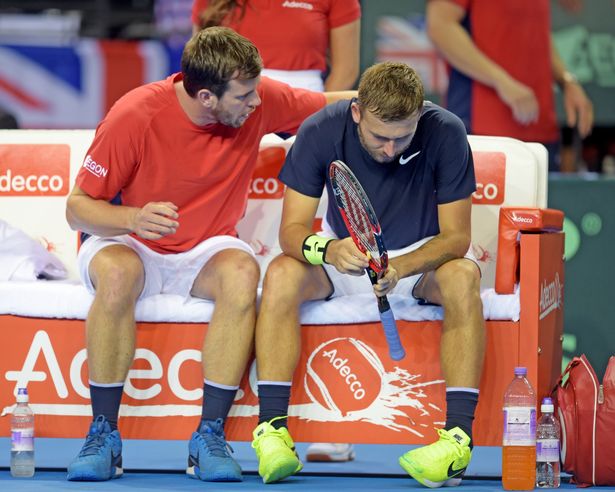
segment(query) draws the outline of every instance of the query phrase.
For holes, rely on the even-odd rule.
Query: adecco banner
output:
[[[291,432],[296,441],[349,442],[414,444],[432,442],[436,437],[434,428],[445,424],[445,385],[440,370],[440,322],[411,322],[398,320],[400,336],[408,355],[400,362],[391,361],[380,323],[338,325],[302,326],[302,351],[294,377],[289,411]],[[11,411],[17,386],[27,386],[36,417],[37,435],[43,437],[83,437],[91,419],[83,320],[41,319],[2,315],[0,325],[11,329],[0,330],[0,346],[9,347],[0,358],[0,408],[5,415]],[[206,324],[138,323],[136,357],[126,381],[120,414],[122,435],[126,438],[159,439],[187,439],[196,427],[201,411],[202,388],[201,347]],[[536,361],[536,349],[527,350],[520,341],[519,322],[488,321],[486,355],[480,385],[481,394],[475,421],[474,436],[477,444],[494,446],[501,442],[501,398],[523,352],[523,362],[532,368],[532,379],[542,372]],[[258,406],[255,367],[253,363],[246,372],[226,426],[228,439],[250,441],[257,422]],[[558,315],[552,313],[529,330],[524,337],[530,343],[541,325]],[[9,418],[0,419],[0,437],[9,434]],[[548,364],[550,360],[544,350],[539,360]]]
[[[399,332],[408,352],[402,364],[391,360],[379,323],[356,325],[308,326],[303,328],[303,350],[295,376],[289,413],[291,430],[296,440],[350,441],[359,439],[368,442],[391,443],[426,442],[434,439],[434,428],[444,424],[444,384],[439,368],[439,345],[440,331],[436,323],[414,323],[403,326]],[[91,418],[83,321],[74,320],[36,319],[6,316],[4,320],[12,330],[0,330],[0,345],[12,347],[2,355],[0,378],[0,405],[5,413],[10,412],[16,386],[27,386],[37,421],[37,437],[82,437]],[[140,323],[138,328],[136,358],[126,381],[121,414],[121,434],[127,438],[186,439],[194,429],[200,415],[202,394],[201,348],[204,326],[194,324],[156,324]],[[253,364],[241,385],[226,428],[232,440],[250,440],[258,414],[258,406],[255,368]],[[9,435],[9,421],[0,418],[0,435]]]
[[[5,144],[0,147],[0,196],[63,196],[68,193],[70,176],[70,147],[66,144]]]

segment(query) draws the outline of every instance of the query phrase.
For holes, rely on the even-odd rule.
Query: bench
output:
[[[38,437],[81,437],[91,417],[87,381],[84,320],[92,298],[76,280],[75,258],[78,245],[77,234],[69,229],[64,217],[65,201],[93,135],[91,130],[0,130],[0,217],[42,243],[67,266],[69,279],[61,281],[0,281],[0,407],[9,412],[16,386],[27,383],[37,420]],[[302,309],[302,355],[293,382],[289,426],[295,441],[312,441],[417,444],[435,440],[434,427],[445,424],[445,388],[438,361],[442,311],[438,306],[420,306],[412,300],[389,295],[407,355],[403,362],[390,361],[379,321],[375,298],[370,295],[307,303]],[[547,202],[547,159],[545,147],[505,138],[470,136],[478,186],[473,198],[472,243],[483,272],[481,290],[487,322],[487,348],[474,433],[476,445],[500,445],[502,393],[518,365],[527,366],[529,378],[541,398],[548,394],[561,370],[563,315],[563,234],[547,227],[536,227],[513,234],[512,247],[519,250],[518,261],[507,262],[508,284],[500,294],[495,292],[500,209],[511,207],[540,215]],[[137,308],[138,331],[136,357],[126,383],[121,412],[123,437],[146,439],[185,439],[193,431],[201,411],[202,379],[200,366],[202,337],[213,308],[212,302],[196,299],[186,302],[177,296],[159,295],[139,301]],[[275,177],[292,142],[267,134],[262,143],[245,216],[238,228],[239,236],[253,246],[263,270],[280,249],[277,240],[283,186]],[[255,367],[253,363],[244,377],[226,427],[230,440],[250,440],[258,415]],[[9,436],[8,419],[0,419],[0,436]],[[318,213],[321,218],[325,208],[321,202]]]

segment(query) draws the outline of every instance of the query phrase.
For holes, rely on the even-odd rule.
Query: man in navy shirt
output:
[[[265,278],[261,308],[256,329],[256,352],[259,384],[260,414],[255,440],[261,475],[281,479],[301,469],[285,424],[292,376],[300,354],[299,307],[306,301],[373,291],[378,296],[392,293],[416,297],[421,302],[437,304],[445,308],[440,358],[447,388],[447,421],[436,442],[400,456],[400,465],[419,482],[430,487],[459,484],[471,457],[473,421],[484,354],[485,334],[480,289],[480,271],[470,249],[471,195],[475,189],[473,161],[463,123],[454,114],[424,100],[423,86],[415,71],[403,63],[384,62],[371,67],[362,75],[356,100],[338,102],[307,119],[301,127],[279,177],[287,185],[279,241],[284,253],[271,263]],[[332,194],[327,168],[333,160],[341,160],[351,168],[367,193],[377,215],[391,258],[388,270],[374,287],[364,274],[369,259],[354,245],[333,199],[329,200],[322,234],[312,235],[312,224],[324,187]],[[285,441],[288,453],[269,452],[276,438]]]

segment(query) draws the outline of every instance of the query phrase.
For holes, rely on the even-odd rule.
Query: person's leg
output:
[[[476,264],[467,258],[447,262],[434,272],[427,273],[415,288],[415,295],[432,303],[442,305],[444,309],[443,331],[441,341],[441,365],[447,389],[447,412],[445,428],[439,432],[440,440],[431,445],[411,451],[400,458],[400,463],[414,478],[431,487],[444,485],[458,485],[471,456],[472,436],[472,424],[478,399],[478,390],[485,349],[485,328],[480,291],[480,273]],[[424,467],[424,462],[433,463]]]
[[[559,140],[552,142],[546,142],[542,144],[547,148],[548,158],[548,169],[549,173],[558,172],[571,172],[567,167],[568,163],[562,161],[563,152],[566,148]],[[576,154],[578,150],[573,148],[573,152]]]
[[[84,446],[76,459],[68,466],[68,480],[104,480],[121,476],[121,442],[117,427],[118,416],[124,381],[134,357],[135,345],[135,321],[134,314],[136,301],[144,286],[144,266],[138,254],[127,246],[119,244],[103,248],[94,255],[88,267],[90,279],[95,290],[95,296],[86,320],[86,336],[91,400],[94,419]]]
[[[215,254],[200,271],[192,286],[191,295],[215,301],[215,308],[203,343],[202,354],[204,381],[204,394],[201,421],[190,442],[190,455],[187,473],[192,477],[207,481],[238,481],[242,479],[240,467],[228,452],[228,446],[225,440],[223,426],[234,399],[253,347],[254,328],[256,315],[256,297],[260,271],[255,259],[248,253],[239,249],[226,249]]]
[[[260,311],[257,322],[255,340],[258,382],[259,404],[259,426],[255,429],[253,443],[259,462],[259,473],[265,483],[276,482],[298,472],[303,466],[295,453],[293,439],[288,432],[286,420],[289,402],[292,377],[300,356],[301,341],[300,324],[300,306],[305,301],[325,298],[331,294],[332,288],[330,281],[322,268],[309,265],[282,254],[271,262],[265,276]]]
[[[434,302],[443,306],[444,310],[443,329],[441,341],[441,365],[448,393],[457,393],[452,399],[447,396],[447,422],[445,428],[450,429],[458,425],[470,438],[472,435],[472,424],[474,416],[474,407],[470,412],[464,409],[467,405],[459,393],[468,392],[472,401],[476,404],[485,348],[485,326],[482,303],[480,296],[480,273],[476,264],[466,258],[446,263],[435,272],[436,288],[433,296],[428,297]]]

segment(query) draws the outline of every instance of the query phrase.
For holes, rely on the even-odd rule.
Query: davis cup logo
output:
[[[343,416],[353,412],[363,410],[371,406],[379,395],[385,370],[376,353],[368,346],[359,340],[350,338],[338,338],[320,345],[311,355],[308,361],[305,378],[306,392],[313,402],[318,403],[327,409],[338,413]]]

